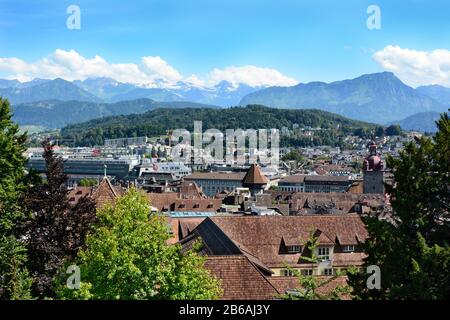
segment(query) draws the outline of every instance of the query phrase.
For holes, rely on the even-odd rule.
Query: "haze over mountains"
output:
[[[416,113],[432,111],[437,112],[447,111],[450,102],[446,105],[425,94],[420,91],[408,86],[398,79],[393,73],[385,72],[360,76],[355,79],[334,82],[330,83],[316,82],[301,84],[291,87],[271,87],[247,95],[241,101],[240,105],[255,104],[263,104],[271,107],[303,109],[315,108],[339,114],[350,118],[377,123],[385,123],[405,118]],[[435,92],[426,91],[431,95]],[[445,101],[445,98],[440,100]]]
[[[143,113],[150,110],[161,108],[167,109],[176,108],[217,108],[219,107],[209,105],[183,101],[167,102],[159,102],[149,99],[144,98],[134,100],[124,101],[113,103],[101,103],[85,101],[69,101],[51,100],[28,103],[12,106],[13,112],[13,119],[22,126],[38,126],[53,129],[65,127],[66,125],[84,122],[93,119],[116,115],[135,114]]]
[[[0,80],[0,96],[7,98],[14,107],[15,119],[22,125],[36,125],[51,128],[58,128],[67,124],[112,115],[140,113],[157,108],[172,107],[201,107],[206,104],[210,107],[226,107],[238,105],[258,104],[276,108],[301,109],[318,109],[342,115],[353,119],[382,124],[398,122],[415,114],[426,112],[445,112],[450,106],[450,89],[438,85],[420,87],[416,89],[406,85],[392,73],[382,72],[373,74],[363,75],[357,78],[329,83],[314,82],[288,87],[253,87],[243,84],[235,84],[223,81],[211,87],[197,86],[191,83],[179,82],[174,85],[161,84],[156,87],[145,87],[127,83],[122,83],[110,78],[89,78],[83,81],[76,80],[72,82],[61,79],[48,80],[44,79],[35,79],[29,82],[20,82],[16,80]],[[423,129],[435,125],[429,121],[434,117],[422,117]],[[418,117],[414,127],[422,121]]]
[[[401,120],[392,122],[391,124],[397,124],[401,126],[405,130],[415,131],[428,132],[432,133],[437,132],[437,128],[436,121],[438,121],[441,113],[437,112],[424,112],[422,113],[418,113]]]

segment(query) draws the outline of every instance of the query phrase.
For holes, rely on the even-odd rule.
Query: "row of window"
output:
[[[295,276],[295,274],[294,270],[288,269],[284,269],[281,271],[281,275],[284,276],[288,277],[291,276]],[[303,276],[312,276],[313,274],[313,269],[301,269],[299,273]],[[325,268],[327,269],[323,269],[321,275],[330,276],[332,276],[334,273],[332,268]]]
[[[319,247],[318,250],[318,258],[322,260],[330,260],[330,248],[328,247]],[[294,245],[290,246],[287,246],[287,249],[288,253],[300,253],[301,251],[301,246],[299,245]],[[355,250],[355,246],[353,245],[346,245],[342,246],[342,251],[345,252],[354,252]]]

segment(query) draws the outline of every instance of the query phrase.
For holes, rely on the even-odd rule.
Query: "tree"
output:
[[[26,215],[20,205],[21,200],[26,187],[26,177],[24,167],[27,159],[22,155],[26,151],[25,143],[27,138],[25,134],[20,134],[18,126],[12,121],[12,117],[8,101],[4,100],[0,98],[0,299],[23,299],[30,298],[29,292],[30,282],[27,271],[25,267],[26,257],[26,251],[23,245],[19,240],[15,233],[17,225],[21,223]]]
[[[338,277],[345,276],[345,273],[337,272],[332,276],[325,279],[321,279],[317,276],[309,275],[303,275],[298,271],[287,265],[286,268],[292,272],[298,278],[298,287],[292,292],[281,295],[281,298],[287,300],[340,300],[345,297],[350,295],[351,288],[347,285],[338,285],[327,292],[323,290],[330,283],[337,279]],[[305,249],[301,259],[309,263],[316,264],[320,263],[319,257],[315,254],[318,243],[318,238],[311,234],[309,238],[304,245]]]
[[[282,161],[292,161],[301,162],[305,160],[306,159],[302,156],[298,150],[293,150],[283,156],[282,159]]]
[[[402,131],[400,126],[398,125],[391,125],[386,128],[385,132],[387,136],[392,136],[401,135]]]
[[[181,252],[181,246],[166,244],[170,237],[167,220],[159,214],[150,214],[150,207],[145,197],[135,189],[130,189],[127,194],[119,198],[114,205],[107,206],[98,212],[99,223],[95,226],[93,232],[88,236],[86,249],[80,251],[76,263],[81,269],[81,290],[71,290],[65,287],[63,280],[59,293],[61,298],[78,299],[213,299],[218,297],[220,293],[220,287],[218,281],[210,275],[208,271],[204,269],[204,258],[193,251]]]
[[[450,299],[450,293],[450,173],[450,121],[447,114],[442,114],[438,123],[438,131],[432,139],[423,137],[406,145],[398,158],[389,157],[386,164],[393,170],[395,182],[394,186],[386,185],[386,189],[392,200],[393,213],[389,220],[376,217],[364,217],[369,234],[369,238],[364,245],[368,256],[365,261],[365,266],[378,265],[381,271],[381,290],[367,290],[366,285],[366,275],[356,274],[349,277],[357,297],[364,299]]]
[[[378,126],[375,130],[375,136],[380,137],[384,136],[385,135],[385,131],[383,127],[382,126]]]
[[[87,187],[92,187],[98,185],[98,181],[95,179],[84,178],[80,180],[78,185],[80,186]]]
[[[43,141],[44,152],[43,156],[46,162],[46,181],[34,185],[29,189],[25,202],[27,208],[32,213],[32,217],[26,221],[23,227],[23,232],[29,256],[28,267],[33,278],[32,290],[34,295],[40,298],[55,297],[54,286],[54,279],[66,259],[72,259],[76,257],[79,249],[83,247],[86,235],[96,219],[95,202],[86,196],[82,198],[74,205],[70,205],[67,197],[68,191],[66,185],[67,177],[64,173],[63,163],[62,159],[56,156],[49,141]]]

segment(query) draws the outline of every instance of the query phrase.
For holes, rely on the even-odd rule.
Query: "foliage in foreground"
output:
[[[65,287],[65,283],[61,283],[59,294],[61,298],[70,299],[217,299],[221,293],[220,284],[204,267],[204,258],[193,251],[182,253],[180,245],[167,245],[170,236],[169,229],[166,219],[158,214],[150,214],[150,208],[144,196],[132,188],[127,194],[117,200],[114,206],[108,206],[96,213],[99,221],[94,230],[87,238],[86,248],[80,252],[75,263],[80,267],[81,275],[81,290],[71,290]]]
[[[26,179],[24,168],[26,160],[22,153],[25,151],[26,134],[20,134],[18,126],[11,120],[12,116],[9,102],[0,98],[0,299],[30,299],[30,286],[31,282],[25,265],[27,260],[25,246],[20,242],[16,232],[16,226],[23,221],[26,215],[23,211],[20,205],[26,186]]]
[[[46,162],[46,181],[36,181],[30,186],[25,199],[25,206],[32,215],[24,224],[22,228],[29,259],[27,265],[33,279],[32,290],[33,296],[41,298],[55,297],[54,279],[67,259],[72,259],[76,256],[79,249],[83,247],[86,236],[96,218],[96,212],[94,200],[86,196],[79,199],[75,205],[71,205],[68,200],[67,177],[64,173],[63,160],[54,153],[52,149],[53,145],[48,141],[44,141],[43,145],[44,151],[43,155]]]
[[[406,145],[398,158],[388,158],[387,164],[394,172],[395,186],[385,186],[392,200],[393,216],[388,220],[381,220],[376,217],[368,217],[364,218],[370,237],[364,246],[368,255],[364,265],[378,265],[381,270],[381,290],[368,290],[366,286],[366,275],[350,275],[350,283],[354,288],[356,296],[361,299],[450,299],[450,134],[450,121],[447,113],[443,113],[438,123],[438,131],[432,139],[424,137]]]

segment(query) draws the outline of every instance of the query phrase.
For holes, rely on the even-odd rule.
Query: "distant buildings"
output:
[[[186,181],[194,182],[203,189],[202,190],[207,196],[212,197],[218,193],[225,191],[232,191],[237,189],[243,187],[243,180],[246,174],[245,172],[195,172],[187,176],[183,179]]]
[[[126,157],[119,157],[115,158],[111,157],[97,157],[93,156],[89,157],[67,156],[62,155],[62,158],[64,162],[64,173],[68,175],[68,185],[76,185],[80,180],[88,178],[100,181],[105,175],[120,179],[126,179],[131,171],[139,162],[138,158],[132,156]],[[42,174],[46,172],[46,166],[44,158],[39,154],[29,157],[26,167],[28,169],[33,169]]]
[[[284,177],[279,181],[278,186],[281,191],[300,192],[316,192],[320,193],[325,192],[325,193],[334,192],[346,192],[352,183],[348,176],[314,175],[292,175],[290,176]]]

